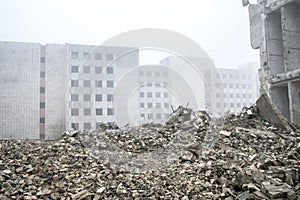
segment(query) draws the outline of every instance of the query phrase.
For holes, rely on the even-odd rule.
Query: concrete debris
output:
[[[291,131],[262,119],[256,106],[243,109],[240,115],[228,115],[223,119],[212,119],[206,112],[197,112],[181,107],[177,108],[164,125],[150,124],[145,124],[138,127],[130,127],[120,128],[113,124],[108,125],[104,124],[100,125],[97,130],[85,132],[81,131],[65,131],[59,140],[51,141],[29,140],[0,140],[0,199],[127,199],[240,199],[297,199],[300,195],[300,134],[298,130]],[[134,171],[132,167],[140,167],[141,171]],[[141,167],[146,164],[146,168]]]

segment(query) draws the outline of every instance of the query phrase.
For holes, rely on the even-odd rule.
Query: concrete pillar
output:
[[[280,86],[272,86],[270,90],[270,95],[273,102],[281,113],[289,120],[290,120],[289,102],[289,96],[288,87],[287,85],[284,85]]]
[[[281,8],[282,31],[283,36],[284,62],[285,70],[287,71],[291,71],[299,68],[300,64],[300,10],[300,3],[290,3]]]
[[[296,125],[300,126],[300,81],[296,82],[290,82],[288,86],[289,91],[290,107],[290,118],[291,122],[295,123]]]

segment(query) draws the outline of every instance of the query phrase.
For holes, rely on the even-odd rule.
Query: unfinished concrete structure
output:
[[[260,49],[261,65],[260,73],[261,89],[261,94],[265,93],[269,95],[274,103],[287,119],[300,126],[300,0],[258,0],[257,4],[250,4],[249,8],[251,44],[254,49]]]

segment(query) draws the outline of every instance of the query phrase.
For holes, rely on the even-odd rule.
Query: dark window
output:
[[[161,108],[161,103],[156,103],[156,108]]]
[[[91,101],[91,95],[89,94],[84,94],[83,99],[83,101]]]
[[[90,73],[90,67],[88,66],[84,66],[83,71],[83,73]]]
[[[152,76],[152,72],[151,71],[147,71],[147,75],[148,77]]]
[[[140,108],[144,108],[144,103],[140,103]]]
[[[90,87],[91,86],[90,81],[91,80],[84,80],[83,83],[84,87]]]
[[[74,108],[72,109],[71,110],[71,116],[78,116],[79,114],[79,109],[78,108]]]
[[[113,101],[113,95],[112,94],[108,94],[107,97],[107,101]]]
[[[40,108],[45,108],[45,103],[40,103]]]
[[[114,55],[110,53],[109,52],[106,56],[106,59],[109,60],[113,60],[114,59]]]
[[[40,77],[45,77],[45,72],[43,71],[40,72]]]
[[[152,103],[148,103],[148,108],[153,108],[153,104]]]
[[[95,60],[102,60],[102,54],[100,53],[95,53]]]
[[[71,80],[71,87],[78,87],[79,85],[79,81],[77,80]]]
[[[160,92],[156,92],[155,94],[156,98],[160,98],[161,97],[161,93]]]
[[[153,114],[151,113],[149,114],[148,115],[148,119],[153,119]]]
[[[112,108],[107,108],[107,115],[114,115],[114,109]]]
[[[170,95],[166,92],[164,92],[164,98],[168,98],[169,96]]]
[[[91,115],[91,109],[87,108],[85,109],[84,110],[84,115],[87,116]]]
[[[78,59],[79,57],[79,52],[71,52],[71,59]]]
[[[156,116],[157,119],[161,119],[161,113],[157,113]]]
[[[78,73],[79,67],[80,66],[71,66],[71,73]]]
[[[96,115],[103,115],[103,109],[101,108],[96,108]]]
[[[90,130],[91,128],[91,123],[84,123],[84,130]]]
[[[102,73],[102,68],[100,67],[95,67],[95,73],[98,74]]]
[[[40,122],[41,124],[45,124],[45,118],[40,118]]]
[[[45,57],[41,57],[40,60],[41,63],[45,63]]]
[[[100,80],[96,80],[95,83],[95,87],[97,87],[101,88],[102,86],[102,81]]]
[[[40,87],[40,93],[45,93],[45,87]]]
[[[95,101],[102,101],[102,95],[100,94],[96,94],[95,97]]]
[[[83,52],[83,57],[86,58],[90,55],[89,54],[88,52]]]
[[[151,92],[147,92],[147,97],[150,98],[152,97],[152,93]]]
[[[71,123],[71,128],[74,130],[78,130],[79,128],[79,123]]]
[[[164,108],[169,108],[169,106],[170,108],[169,103],[164,103]]]
[[[114,82],[112,81],[107,81],[107,88],[113,88],[114,86]]]
[[[113,74],[114,72],[114,71],[113,67],[107,67],[106,69],[106,73],[109,74]]]
[[[144,92],[140,92],[140,97],[143,98],[144,96]]]
[[[79,101],[79,94],[71,94],[71,101]]]

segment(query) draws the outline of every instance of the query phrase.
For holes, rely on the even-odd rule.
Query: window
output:
[[[153,119],[153,114],[151,113],[149,114],[148,115],[148,119]]]
[[[84,115],[87,116],[91,115],[91,109],[87,108],[85,108],[84,111]]]
[[[45,103],[40,103],[40,108],[45,108]]]
[[[239,103],[237,103],[237,108],[240,108],[241,104]]]
[[[71,101],[79,101],[79,94],[71,94]]]
[[[72,108],[71,111],[71,116],[78,116],[79,114],[79,109],[77,108]]]
[[[140,92],[140,97],[143,98],[144,96],[144,92]]]
[[[160,87],[160,83],[155,83],[155,87]]]
[[[102,94],[96,94],[95,97],[95,101],[102,101]]]
[[[113,95],[111,94],[107,94],[107,100],[108,102],[112,102],[113,100]]]
[[[166,108],[166,109],[170,107],[169,103],[164,103],[164,108]]]
[[[91,123],[84,123],[84,130],[90,130],[91,128]]]
[[[152,87],[152,83],[150,82],[148,82],[147,85],[147,87]]]
[[[152,72],[151,71],[147,71],[147,76],[150,77],[152,76]]]
[[[156,92],[155,95],[156,98],[160,98],[161,97],[161,93],[160,92]]]
[[[169,96],[170,95],[166,92],[164,92],[164,96],[163,94],[164,98],[168,98]]]
[[[79,128],[79,123],[71,123],[71,128],[74,130],[78,130]]]
[[[233,108],[234,108],[234,103],[230,103],[230,107]]]
[[[144,103],[140,103],[140,108],[144,108]]]
[[[163,84],[164,87],[167,87],[168,85],[167,81],[166,83],[165,81]]]
[[[80,66],[71,66],[71,73],[78,73],[79,67]]]
[[[102,81],[100,80],[96,80],[95,83],[95,87],[101,88],[102,86]]]
[[[232,89],[233,88],[233,84],[229,84],[229,88]]]
[[[252,94],[248,94],[248,97],[251,98],[252,98]]]
[[[71,52],[71,59],[78,59],[79,57],[79,52]]]
[[[164,114],[165,118],[169,118],[170,114],[166,113]]]
[[[41,124],[45,124],[45,118],[40,118],[40,122]]]
[[[77,80],[71,80],[71,87],[78,87],[79,85],[79,81]]]
[[[168,76],[168,72],[164,71],[163,74],[164,77],[167,77]]]
[[[226,103],[224,103],[224,108],[227,108],[228,104]]]
[[[153,108],[153,104],[152,103],[148,103],[148,108]]]
[[[114,82],[113,81],[109,81],[108,79],[107,84],[107,88],[113,88],[114,86]]]
[[[243,94],[243,98],[246,98],[246,94]]]
[[[83,57],[85,58],[89,57],[89,53],[87,52],[83,52]]]
[[[107,67],[106,69],[106,73],[109,74],[113,74],[114,72],[114,71],[113,67]]]
[[[101,108],[96,108],[96,115],[103,115],[103,109]]]
[[[160,76],[160,72],[155,72],[155,76],[158,77]]]
[[[109,60],[113,60],[114,59],[114,55],[110,53],[106,54],[106,59]]]
[[[83,86],[86,87],[90,87],[91,86],[90,81],[91,80],[84,80],[83,82]]]
[[[152,93],[151,92],[147,92],[147,97],[150,98],[152,97]]]
[[[84,66],[83,69],[83,73],[90,73],[90,67],[88,66]]]
[[[239,84],[236,84],[236,89],[239,89]]]
[[[140,117],[141,119],[145,119],[145,114],[141,114]]]
[[[248,89],[251,89],[252,87],[252,85],[250,84],[248,84]]]
[[[114,115],[114,109],[112,108],[107,108],[107,115],[112,116],[110,115]]]
[[[242,86],[243,89],[246,89],[246,85],[244,83]]]
[[[40,93],[45,93],[45,87],[40,87]]]
[[[83,99],[83,101],[91,101],[91,95],[89,94],[84,94]]]
[[[102,68],[100,67],[95,67],[95,73],[97,74],[101,74],[102,72]]]
[[[102,54],[100,53],[95,53],[95,60],[102,60]]]
[[[157,119],[161,119],[161,113],[157,113],[156,116]]]
[[[41,57],[40,59],[40,63],[45,63],[45,57]]]
[[[229,97],[231,98],[234,98],[234,94],[232,93],[231,92]]]
[[[240,94],[236,94],[236,98],[240,98]]]
[[[156,103],[156,108],[161,108],[161,103]]]
[[[45,72],[43,71],[40,72],[40,77],[45,77]]]

